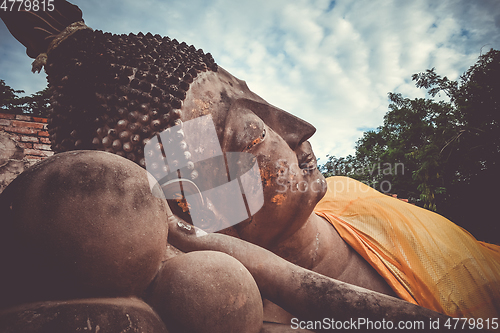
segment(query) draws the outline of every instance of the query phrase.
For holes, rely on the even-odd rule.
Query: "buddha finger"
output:
[[[203,242],[200,242],[200,236],[208,235],[205,231],[190,224],[184,221],[174,214],[173,217],[169,218],[168,223],[169,232],[168,233],[168,242],[180,250],[185,252],[189,252],[198,250],[202,250],[204,247]]]

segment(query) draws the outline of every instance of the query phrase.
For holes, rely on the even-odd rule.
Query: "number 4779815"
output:
[[[447,329],[451,329],[455,330],[459,329],[477,329],[481,330],[483,329],[487,330],[491,329],[496,330],[499,326],[498,322],[498,318],[490,318],[486,319],[478,318],[448,318],[444,325]]]
[[[4,0],[0,6],[0,10],[5,12],[10,11],[8,12],[19,11],[31,11],[35,12],[42,11],[54,11],[55,7],[54,4],[54,0]]]

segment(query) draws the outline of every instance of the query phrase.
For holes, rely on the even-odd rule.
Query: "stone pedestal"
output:
[[[168,333],[164,324],[156,313],[145,303],[138,299],[132,298],[115,298],[111,299],[86,299],[66,301],[56,301],[26,304],[21,306],[0,311],[0,333],[49,333],[60,332],[71,333],[84,332],[103,333],[130,332],[153,333]]]

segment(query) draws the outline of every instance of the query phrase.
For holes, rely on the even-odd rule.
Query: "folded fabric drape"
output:
[[[315,208],[315,212],[330,222],[336,229],[342,238],[372,265],[402,299],[453,317],[498,318],[500,314],[500,246],[486,243],[477,240],[465,230],[440,215],[381,193],[358,181],[345,177],[331,177],[327,179],[328,190],[325,196]]]

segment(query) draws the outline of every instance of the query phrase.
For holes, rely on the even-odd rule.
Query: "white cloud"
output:
[[[26,48],[11,37],[4,36],[5,38],[0,39],[0,79],[3,79],[7,85],[11,86],[14,90],[24,90],[26,93],[21,95],[28,95],[45,88],[47,84],[46,76],[43,72],[40,74],[35,74],[31,73],[33,59],[30,59],[26,54]]]
[[[73,0],[82,8],[86,22],[92,27],[117,33],[149,31],[185,41],[213,54],[216,62],[236,76],[247,81],[250,88],[270,102],[312,123],[319,129],[311,141],[317,154],[324,162],[326,154],[342,156],[353,152],[355,141],[361,137],[364,129],[380,126],[388,106],[387,92],[399,92],[409,97],[424,97],[426,92],[415,88],[410,75],[434,67],[438,73],[455,79],[475,62],[483,45],[483,54],[491,47],[500,49],[500,2],[496,0],[471,1],[393,0],[338,0],[333,3],[329,0],[269,1],[260,0],[234,1],[227,0],[203,1],[199,0],[147,1],[125,0]],[[8,54],[0,59],[0,76],[16,89],[32,89],[31,93],[43,87],[36,88],[28,68],[20,64],[21,53],[10,53],[6,51],[11,43],[0,31],[0,54]]]

